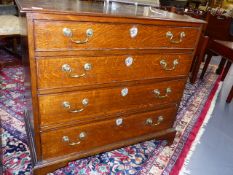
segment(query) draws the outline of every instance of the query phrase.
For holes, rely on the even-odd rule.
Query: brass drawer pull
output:
[[[78,139],[81,140],[76,142],[71,142],[68,136],[63,136],[62,139],[63,142],[67,142],[70,146],[74,146],[80,144],[82,140],[84,140],[86,137],[86,132],[81,132],[79,135]]]
[[[179,40],[177,40],[173,39],[174,36],[172,32],[170,31],[169,30],[166,34],[166,37],[170,39],[168,40],[172,43],[173,43],[177,44],[182,42],[184,37],[186,36],[185,32],[181,32],[179,36]]]
[[[156,123],[153,123],[153,119],[152,118],[148,118],[146,121],[146,125],[155,126],[159,125],[164,119],[164,117],[163,116],[159,116]]]
[[[70,65],[68,64],[63,64],[62,67],[62,71],[65,72],[69,73],[69,76],[72,78],[78,78],[86,76],[87,72],[88,71],[92,69],[92,65],[90,63],[86,63],[85,65],[84,63],[83,70],[84,68],[84,73],[79,75],[77,74],[72,74],[72,69]]]
[[[179,64],[178,58],[177,60],[176,58],[173,62],[173,65],[170,69],[168,66],[168,62],[167,64],[166,60],[162,59],[160,62],[160,64],[164,70],[170,71],[175,69],[177,67],[175,66]]]
[[[63,107],[67,109],[70,109],[71,107],[70,102],[66,101],[65,100],[62,104]],[[69,110],[69,112],[74,113],[78,113],[83,111],[85,109],[83,108],[79,109]],[[87,98],[85,98],[82,100],[82,104],[84,107],[88,105],[89,101]]]
[[[171,88],[166,88],[166,92],[165,95],[159,95],[161,94],[160,91],[161,90],[155,89],[153,91],[156,96],[156,97],[162,99],[160,98],[164,98],[168,97],[169,93],[173,92],[172,91]]]
[[[93,29],[87,29],[86,32],[86,39],[82,40],[84,41],[79,40],[75,40],[72,38],[73,34],[72,30],[68,28],[63,28],[63,35],[67,37],[73,42],[77,44],[84,44],[88,42],[90,40],[88,39],[92,37],[94,32],[93,33]]]

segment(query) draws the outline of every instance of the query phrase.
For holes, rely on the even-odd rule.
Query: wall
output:
[[[233,0],[224,0],[222,7],[228,9],[233,9]],[[229,3],[229,1],[230,1],[230,2]]]

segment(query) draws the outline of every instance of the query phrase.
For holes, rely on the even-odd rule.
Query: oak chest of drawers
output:
[[[83,1],[66,1],[58,0],[55,4],[51,2],[18,0],[17,4],[21,12],[23,30],[22,35],[24,51],[26,97],[28,104],[25,114],[33,164],[35,174],[45,174],[51,172],[73,160],[154,138],[159,139],[166,139],[171,144],[175,136],[174,124],[176,117],[177,108],[181,99],[203,23],[192,18],[162,11],[156,13],[149,7],[142,6],[138,7],[123,4]]]

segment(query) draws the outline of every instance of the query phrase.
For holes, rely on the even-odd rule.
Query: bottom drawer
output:
[[[89,150],[98,147],[114,143],[136,137],[145,135],[151,133],[161,131],[172,127],[175,120],[176,112],[176,107],[170,107],[172,108],[165,109],[149,112],[136,114],[128,116],[119,117],[117,118],[89,124],[67,128],[50,131],[41,133],[42,153],[43,159],[46,159],[71,153]]]

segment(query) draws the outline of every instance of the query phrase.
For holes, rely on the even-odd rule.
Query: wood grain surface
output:
[[[144,48],[148,49],[163,48],[195,48],[197,36],[199,32],[199,28],[188,27],[166,26],[144,25],[139,24],[103,23],[82,22],[62,21],[52,21],[36,20],[34,25],[35,35],[35,43],[36,51],[40,51],[71,50],[90,50],[109,49]],[[71,41],[70,42],[70,38],[63,35],[63,28],[69,28],[72,32],[72,39],[76,41],[82,41],[86,39],[86,32],[89,28],[93,30],[93,36],[89,38],[88,42],[84,44],[77,44]],[[170,31],[174,36],[172,40],[179,41],[181,32],[185,32],[185,36],[183,39],[183,41],[177,44],[172,43],[169,38],[166,37],[166,33]],[[130,28],[136,27],[138,31],[137,36],[131,39],[130,32]]]
[[[161,110],[124,117],[119,117],[115,119],[110,120],[106,120],[102,122],[91,123],[87,125],[72,127],[66,129],[62,129],[48,132],[41,133],[42,149],[42,155],[44,159],[46,159],[67,154],[74,152],[78,152],[113,143],[135,137],[141,136],[146,134],[164,130],[172,127],[176,114],[176,108],[170,108]],[[156,124],[159,116],[163,116],[164,120],[156,126],[153,124]],[[151,125],[147,125],[146,121],[149,117],[155,122]],[[79,139],[79,135],[81,132],[85,132],[86,136],[83,140]],[[118,126],[116,124],[116,119],[122,119],[122,125]],[[63,136],[67,136],[70,140],[70,142],[63,142]],[[80,140],[80,144],[74,145],[69,145],[71,142],[79,142]]]
[[[188,54],[153,54],[147,55],[129,55],[113,56],[91,57],[64,57],[52,58],[48,57],[42,58],[37,59],[37,70],[38,88],[43,89],[64,88],[76,86],[80,86],[101,84],[132,81],[135,80],[140,80],[160,78],[164,78],[181,76],[185,77],[189,71],[192,60],[192,55]],[[61,67],[66,64],[67,64],[71,67],[72,71],[70,72],[64,72]],[[87,71],[84,70],[84,64],[91,64],[91,69]],[[160,63],[163,59],[167,64],[165,69]],[[76,75],[81,75],[84,74],[86,75],[78,78],[70,77]],[[178,60],[178,64],[174,65],[174,60]],[[126,64],[131,62],[126,60],[132,60],[132,64]],[[167,69],[171,69],[174,68],[174,70],[165,70]]]
[[[47,126],[52,125],[58,123],[73,122],[76,120],[80,120],[88,118],[100,118],[110,114],[123,112],[127,110],[131,110],[136,109],[153,107],[157,105],[161,105],[170,103],[174,103],[179,101],[182,95],[185,82],[184,80],[175,80],[173,81],[167,81],[159,83],[139,85],[137,86],[129,86],[110,88],[105,88],[93,90],[79,91],[72,92],[59,94],[43,95],[39,96],[39,102],[40,116],[41,126]],[[171,89],[171,93],[167,93],[167,97],[163,98],[159,98],[153,91],[157,89],[161,92],[161,96],[166,95],[166,91],[167,87]],[[126,88],[128,89],[128,93],[126,96],[122,96],[121,91]],[[63,105],[64,102],[70,102],[70,108],[64,108]],[[89,103],[85,107],[82,103],[83,99],[88,99]],[[83,111],[75,113],[69,111],[79,110],[83,108]]]
[[[72,15],[91,16],[98,17],[98,16],[102,17],[106,17],[125,18],[123,19],[129,18],[133,18],[142,19],[145,21],[149,19],[153,19],[154,20],[158,19],[162,19],[166,21],[170,21],[181,22],[196,24],[201,24],[206,23],[202,20],[197,19],[184,15],[177,15],[177,14],[164,11],[156,9],[153,10],[157,12],[151,11],[148,6],[139,6],[131,5],[123,3],[107,3],[104,1],[92,0],[94,1],[86,0],[81,1],[65,0],[67,1],[61,0],[52,1],[36,0],[16,0],[16,3],[21,13],[31,13],[44,14],[48,17],[48,14],[60,14],[61,16]]]

